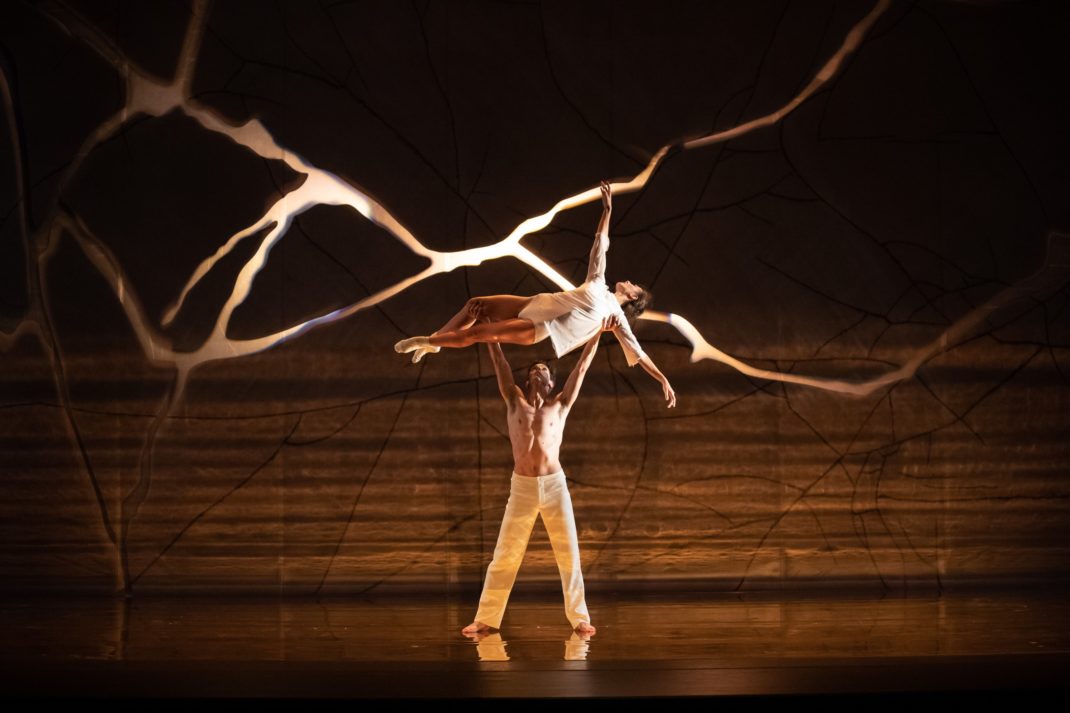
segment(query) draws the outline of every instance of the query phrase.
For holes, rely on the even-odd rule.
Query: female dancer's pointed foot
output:
[[[473,621],[472,623],[462,629],[461,633],[466,636],[470,636],[474,635],[490,633],[491,627],[478,621]]]
[[[429,341],[429,337],[425,336],[416,336],[398,341],[394,346],[396,353],[407,353],[419,349],[427,349],[431,348]]]
[[[586,622],[581,622],[575,629],[576,632],[582,636],[590,636],[596,634],[596,627]]]

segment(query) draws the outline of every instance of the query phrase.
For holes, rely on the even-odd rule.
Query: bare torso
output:
[[[519,395],[509,405],[507,417],[514,459],[514,471],[521,476],[536,476],[552,474],[562,470],[559,455],[567,413],[556,397],[545,402],[538,398],[534,404]]]

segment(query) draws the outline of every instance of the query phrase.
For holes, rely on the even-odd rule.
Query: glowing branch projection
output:
[[[930,343],[914,350],[911,358],[898,368],[867,381],[858,383],[826,378],[815,382],[815,378],[755,368],[722,352],[707,342],[692,324],[678,315],[657,313],[648,318],[671,323],[693,344],[692,363],[704,359],[711,359],[725,363],[748,376],[809,386],[818,386],[825,389],[858,396],[865,396],[879,389],[913,377],[921,366],[938,355],[969,339],[993,319],[996,314],[1010,307],[1039,298],[1056,290],[1070,279],[1070,264],[1063,258],[1070,248],[1070,236],[1054,233],[1048,236],[1049,243],[1044,263],[1036,273],[1001,291],[957,321]]]
[[[216,252],[199,264],[172,306],[163,314],[162,325],[169,325],[181,309],[190,291],[241,241],[270,227],[256,250],[241,269],[207,339],[197,350],[175,352],[146,318],[119,265],[81,224],[76,232],[83,249],[113,287],[148,359],[177,367],[176,399],[180,397],[190,370],[206,362],[243,356],[276,346],[322,324],[330,323],[372,307],[431,276],[505,257],[513,257],[530,266],[564,290],[574,287],[566,278],[520,243],[523,237],[547,227],[558,213],[599,199],[595,188],[559,200],[549,211],[522,221],[509,235],[493,245],[453,252],[439,252],[427,248],[373,197],[327,171],[309,165],[301,157],[279,145],[260,122],[254,119],[236,127],[190,98],[190,86],[207,18],[207,2],[195,4],[191,24],[184,41],[173,81],[163,82],[126,60],[118,50],[73,11],[61,5],[48,5],[49,12],[69,31],[88,43],[98,54],[126,76],[127,102],[120,112],[99,127],[79,155],[84,158],[94,146],[112,135],[127,119],[140,114],[160,116],[177,109],[198,122],[204,129],[222,134],[261,157],[278,160],[307,177],[301,186],[282,197],[251,225],[230,237]],[[431,263],[421,272],[350,305],[259,338],[239,340],[226,336],[232,313],[250,294],[254,281],[273,248],[286,233],[295,217],[317,205],[347,205],[403,242],[412,252],[428,259]],[[842,46],[798,95],[778,111],[736,127],[658,150],[641,172],[629,180],[612,184],[616,194],[642,190],[671,150],[688,150],[731,139],[780,120],[833,78],[851,52],[856,50],[868,29],[886,11],[890,0],[882,0],[850,31]],[[687,320],[670,313],[651,312],[644,317],[674,325],[693,343],[693,359],[713,358],[749,374],[855,394],[868,393],[888,381],[861,384],[754,369],[710,346]]]
[[[546,228],[559,213],[598,200],[597,187],[563,198],[545,213],[524,220],[499,242],[487,246],[452,252],[430,250],[384,207],[364,191],[329,172],[308,164],[298,155],[278,144],[260,122],[254,119],[236,127],[190,98],[190,84],[207,17],[207,2],[196,4],[182,49],[175,78],[170,82],[160,81],[124,59],[107,41],[72,11],[61,6],[49,6],[53,15],[126,75],[127,103],[120,115],[102,124],[93,137],[98,144],[134,115],[160,116],[178,109],[210,131],[221,134],[263,158],[279,160],[307,179],[272,205],[259,220],[235,234],[198,266],[171,307],[162,315],[163,326],[170,324],[183,306],[190,291],[243,240],[267,229],[255,253],[246,261],[218,315],[211,333],[199,348],[186,352],[172,351],[167,342],[150,324],[115,259],[102,259],[104,248],[90,238],[82,225],[80,245],[94,253],[89,257],[114,288],[148,358],[158,364],[172,364],[178,371],[176,395],[181,395],[188,373],[199,364],[256,353],[286,342],[320,325],[331,323],[376,305],[437,274],[506,257],[520,260],[564,290],[575,286],[541,258],[521,244],[521,238]],[[234,310],[246,300],[270,253],[298,215],[318,205],[348,206],[390,233],[413,252],[431,263],[422,271],[350,305],[254,339],[234,339],[226,335]],[[1025,288],[1021,286],[1003,293],[949,329],[945,335],[920,350],[902,367],[864,382],[815,377],[756,368],[730,356],[708,343],[687,318],[671,313],[650,311],[641,318],[671,324],[692,344],[692,360],[716,360],[750,376],[862,396],[913,375],[923,363],[956,342],[985,314],[1005,305]],[[860,45],[866,33],[890,5],[890,0],[882,0],[849,31],[844,41],[801,92],[776,111],[723,131],[661,147],[642,171],[629,180],[612,183],[616,195],[644,189],[664,160],[673,152],[692,150],[733,139],[779,122],[833,79]]]
[[[549,226],[557,214],[600,199],[597,187],[559,200],[550,210],[521,222],[509,235],[493,245],[450,253],[429,250],[383,207],[367,194],[326,171],[315,168],[276,144],[255,120],[237,129],[220,123],[214,115],[185,98],[177,107],[172,100],[142,111],[153,113],[162,109],[180,108],[210,130],[217,131],[264,157],[281,158],[294,170],[309,176],[303,185],[273,205],[260,220],[231,237],[224,246],[197,268],[172,308],[163,317],[167,325],[181,308],[187,294],[241,240],[274,224],[255,254],[245,264],[206,344],[194,352],[174,354],[171,361],[178,367],[180,385],[191,368],[207,361],[243,355],[263,350],[293,338],[318,325],[333,322],[384,301],[412,285],[434,275],[504,257],[516,257],[564,290],[575,286],[520,242],[522,238]],[[396,237],[415,253],[429,259],[431,264],[421,272],[347,307],[308,320],[275,333],[251,340],[233,340],[225,334],[233,311],[248,295],[256,275],[265,265],[270,250],[285,233],[294,217],[316,205],[348,205]],[[732,139],[779,121],[832,79],[891,1],[882,0],[850,30],[843,44],[802,91],[778,111],[734,128],[658,149],[642,171],[627,181],[613,183],[614,194],[629,193],[644,188],[663,161],[673,150],[689,150]],[[711,347],[687,320],[670,313],[651,312],[642,317],[672,324],[692,342],[694,360],[708,358],[720,361],[747,374],[859,395],[869,393],[889,382],[877,381],[862,384],[755,369]],[[205,22],[203,6],[195,14],[194,25]],[[199,37],[202,30],[190,30],[190,34]],[[171,91],[181,84],[177,77]],[[191,43],[187,41],[184,56]]]

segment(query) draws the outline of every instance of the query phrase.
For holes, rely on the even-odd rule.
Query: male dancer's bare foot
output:
[[[596,627],[586,622],[581,622],[574,630],[581,635],[590,636],[596,634]]]
[[[469,636],[477,634],[483,634],[488,633],[491,629],[491,627],[478,621],[473,621],[472,623],[462,629],[461,633],[464,635]]]

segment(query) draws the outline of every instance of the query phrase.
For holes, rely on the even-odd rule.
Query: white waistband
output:
[[[557,477],[565,477],[564,470],[560,470],[553,473],[536,476],[528,476],[519,474],[514,471],[512,474],[512,478],[519,478],[525,480],[530,480],[547,479]]]

